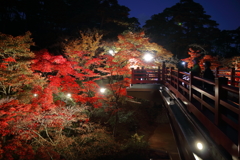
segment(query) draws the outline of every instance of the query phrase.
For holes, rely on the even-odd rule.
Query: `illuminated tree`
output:
[[[113,131],[115,136],[117,130],[117,126],[121,118],[120,112],[123,111],[123,107],[127,99],[132,98],[128,96],[127,97],[127,93],[126,89],[130,86],[130,77],[131,73],[129,68],[139,66],[152,67],[160,65],[163,61],[171,59],[172,54],[165,49],[161,46],[160,46],[155,43],[150,42],[149,38],[145,37],[144,32],[137,33],[127,32],[118,36],[118,41],[111,44],[106,45],[104,48],[106,52],[103,56],[104,62],[104,68],[99,68],[98,70],[106,74],[104,76],[108,81],[106,85],[108,93],[106,93],[107,98],[109,105],[113,107],[109,110],[114,118],[114,127]],[[143,58],[147,52],[154,57],[154,62],[146,62]]]
[[[161,46],[160,46],[155,43],[151,43],[149,39],[150,38],[145,37],[145,36],[144,32],[137,33],[127,32],[126,33],[119,35],[118,38],[119,40],[111,45],[105,47],[106,52],[107,52],[104,56],[105,60],[104,69],[100,70],[107,73],[109,73],[105,76],[109,78],[109,83],[110,85],[114,84],[114,79],[112,78],[118,78],[117,84],[118,83],[122,82],[123,87],[119,87],[125,89],[129,86],[130,69],[132,67],[140,66],[151,67],[160,65],[165,61],[169,60],[172,56],[172,54],[166,50],[166,49]],[[154,58],[153,62],[146,62],[143,58],[146,53],[151,53]],[[108,53],[110,49],[114,50],[112,54],[112,55]]]
[[[202,70],[204,70],[204,62],[208,61],[211,62],[211,70],[216,69],[216,67],[220,66],[220,64],[218,58],[208,54],[206,50],[201,46],[196,44],[192,44],[187,47],[189,47],[188,50],[188,55],[190,55],[190,57],[183,59],[181,59],[182,61],[187,62],[188,66],[188,68],[190,68],[194,65],[193,63],[193,59],[195,58],[199,58],[199,64]]]
[[[31,64],[34,57],[34,53],[30,51],[30,46],[35,44],[32,41],[30,32],[27,32],[24,36],[20,36],[14,37],[10,35],[0,34],[0,76],[1,74],[0,81],[0,87],[1,97],[16,97],[23,100],[27,100],[31,90],[34,84],[44,85],[44,81],[38,74],[34,74],[30,68],[30,64]]]
[[[19,101],[18,97],[10,98],[1,98],[0,103],[0,128],[1,126],[0,134],[1,138],[0,142],[1,148],[0,156],[4,159],[12,159],[16,157],[20,159],[36,159],[36,157],[47,159],[59,159],[60,156],[71,159],[94,159],[100,155],[105,155],[110,152],[114,153],[121,149],[118,144],[114,140],[111,135],[107,133],[104,127],[91,121],[91,116],[93,109],[100,108],[104,110],[104,116],[109,115],[115,119],[113,131],[115,134],[117,123],[124,121],[121,116],[132,115],[129,113],[120,116],[120,110],[123,114],[124,109],[123,106],[127,98],[132,98],[127,96],[126,89],[129,85],[130,66],[133,64],[148,64],[141,59],[143,53],[140,51],[150,49],[155,51],[154,55],[161,57],[170,57],[171,54],[167,55],[161,47],[154,49],[155,45],[150,43],[143,33],[139,34],[128,33],[124,35],[119,36],[119,41],[113,44],[118,50],[115,55],[103,54],[97,54],[93,55],[97,49],[95,43],[99,44],[100,39],[95,41],[89,40],[94,37],[89,38],[87,42],[92,42],[92,44],[79,43],[79,46],[70,45],[64,56],[60,55],[53,55],[46,48],[35,53],[34,60],[33,56],[26,61],[32,74],[37,74],[39,79],[45,79],[45,84],[36,82],[29,90],[28,101]],[[101,78],[107,78],[109,83],[104,83],[107,90],[106,94],[99,92],[100,87],[98,83]],[[6,62],[16,63],[14,57],[5,59],[1,66],[5,69],[7,66]],[[157,53],[158,49],[163,51],[163,53]],[[29,77],[32,82],[35,77]],[[133,54],[129,54],[129,50],[133,51]],[[128,61],[133,58],[135,62]],[[8,72],[9,78],[12,72]],[[91,143],[87,140],[91,139]],[[20,91],[25,91],[25,88]],[[84,50],[77,50],[79,48]],[[153,63],[148,66],[156,64]]]
[[[78,51],[87,51],[89,55],[89,56],[94,57],[92,56],[97,56],[98,50],[100,46],[103,35],[99,34],[99,31],[95,30],[92,31],[90,30],[86,32],[81,31],[79,32],[80,34],[79,38],[77,38],[73,40],[67,40],[67,41],[64,45],[64,49],[68,56],[72,58],[77,58],[75,59],[79,62],[81,60],[77,59],[80,57],[76,57],[77,55],[73,53],[74,54],[70,54],[71,52]]]
[[[89,116],[84,112],[93,107],[98,107],[102,106],[100,102],[101,96],[96,90],[100,89],[94,81],[94,77],[98,75],[94,73],[86,67],[86,68],[78,66],[75,61],[69,61],[61,56],[55,56],[51,54],[46,50],[42,50],[36,53],[36,56],[31,65],[31,69],[35,72],[42,75],[46,79],[48,83],[43,86],[36,84],[32,89],[29,98],[31,103],[22,103],[15,99],[1,99],[0,115],[1,119],[0,124],[1,130],[0,134],[4,140],[1,144],[3,150],[2,157],[6,159],[11,159],[15,155],[32,159],[39,154],[43,157],[47,158],[50,157],[58,160],[60,155],[73,158],[80,157],[74,152],[76,152],[74,147],[70,148],[65,152],[62,147],[72,145],[72,144],[77,145],[77,140],[70,136],[74,135],[78,135],[78,139],[80,138],[85,139],[84,135],[91,133],[95,125],[89,122]],[[94,62],[85,60],[85,65],[90,65]],[[78,152],[83,151],[80,144],[78,146]],[[103,128],[102,130],[101,129],[102,134],[106,134]],[[85,56],[80,51],[81,57]],[[93,80],[89,79],[93,76]],[[31,145],[27,142],[31,142]]]
[[[36,53],[36,59],[34,60],[34,64],[32,64],[32,69],[39,72],[49,80],[48,88],[57,96],[61,96],[58,98],[66,98],[67,94],[71,94],[71,97],[73,100],[82,104],[89,103],[93,103],[96,107],[100,104],[97,104],[98,96],[98,91],[93,94],[94,90],[98,90],[99,88],[95,80],[98,79],[100,75],[89,69],[89,66],[100,63],[100,60],[97,58],[91,58],[87,53],[80,51],[71,52],[71,54],[74,58],[69,58],[69,60],[60,55],[59,56],[55,56],[49,53],[48,50],[42,50]],[[59,93],[66,95],[62,97]],[[77,55],[80,58],[75,58]],[[77,62],[81,62],[80,64]]]

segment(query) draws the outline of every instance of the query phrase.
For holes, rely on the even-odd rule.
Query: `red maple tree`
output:
[[[190,56],[190,57],[183,59],[180,60],[186,62],[187,62],[188,66],[186,67],[191,68],[193,65],[193,59],[195,58],[199,58],[199,64],[202,70],[204,70],[204,62],[208,61],[211,62],[211,68],[212,70],[216,69],[216,67],[220,66],[220,64],[218,60],[218,57],[216,57],[209,55],[205,54],[201,54],[201,50],[195,48],[191,48],[190,46],[188,53]]]
[[[142,65],[146,64],[142,58],[143,53],[155,47],[154,54],[160,58],[166,58],[172,56],[167,51],[155,44],[150,43],[148,38],[145,38],[143,33],[137,34],[128,33],[124,35],[119,35],[119,41],[113,45],[118,49],[114,56],[107,54],[97,54],[97,52],[101,36],[97,37],[96,41],[91,40],[97,36],[82,35],[84,39],[74,42],[82,42],[77,47],[78,43],[72,43],[75,45],[67,48],[64,56],[51,54],[48,50],[44,49],[34,53],[29,52],[30,45],[23,46],[21,43],[15,49],[19,47],[27,52],[26,56],[14,51],[10,57],[3,54],[1,64],[0,62],[1,72],[7,77],[1,77],[0,81],[4,82],[5,86],[0,86],[1,91],[10,87],[11,92],[7,92],[1,97],[0,104],[0,133],[1,137],[0,144],[0,158],[5,159],[32,159],[39,157],[46,159],[60,159],[60,155],[67,157],[75,157],[74,146],[78,147],[78,152],[85,153],[83,148],[74,136],[86,135],[91,133],[94,127],[89,116],[86,112],[91,112],[92,109],[103,107],[109,111],[118,118],[118,113],[127,98],[132,98],[127,95],[126,89],[130,84],[130,67],[133,65]],[[106,87],[107,93],[100,93],[100,87]],[[104,129],[96,131],[102,134]],[[26,40],[17,38],[20,42]],[[70,149],[69,153],[65,148]],[[7,82],[11,79],[11,83]],[[100,83],[103,79],[104,83]]]

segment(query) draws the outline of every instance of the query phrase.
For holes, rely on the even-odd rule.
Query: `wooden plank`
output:
[[[221,114],[221,119],[223,120],[233,128],[238,131],[239,131],[238,124],[235,123],[225,116],[226,115]]]

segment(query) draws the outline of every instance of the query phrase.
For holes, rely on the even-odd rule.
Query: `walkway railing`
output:
[[[161,71],[159,66],[158,69],[146,69],[142,68],[140,69],[136,69],[132,68],[132,75],[131,80],[132,82],[130,83],[135,84],[144,84],[148,83],[152,84],[157,83],[161,83],[162,75],[162,69]]]
[[[213,71],[215,73],[215,77],[224,77],[228,78],[228,83],[229,85],[239,87],[240,81],[240,70],[235,70],[235,68],[229,69],[222,69],[218,67]]]
[[[176,69],[172,68],[165,68],[164,64],[161,69],[159,67],[156,71],[151,70],[151,72],[154,72],[154,80],[148,75],[148,71],[144,74],[135,72],[136,70],[132,69],[132,84],[141,83],[161,83],[168,87],[175,95],[178,99],[179,97],[185,105],[187,110],[195,116],[202,124],[208,131],[210,135],[215,141],[217,143],[225,148],[228,152],[228,153],[237,158],[240,157],[240,91],[240,87],[236,87],[240,82],[235,80],[240,77],[235,75],[236,71],[232,69],[231,72],[225,70],[223,71],[218,68],[215,72],[215,81],[206,80],[200,77],[192,76],[191,73],[182,72]],[[209,84],[213,88],[206,90],[203,86],[203,84]],[[229,74],[222,74],[226,72]],[[140,78],[145,78],[144,80]]]

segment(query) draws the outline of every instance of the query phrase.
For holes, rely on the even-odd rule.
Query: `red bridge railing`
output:
[[[162,75],[161,77],[162,70],[161,72],[160,67],[157,68],[159,69],[132,69],[132,84],[144,84],[148,83],[152,84],[157,83],[161,83],[161,81]]]
[[[239,76],[235,73],[240,72],[233,69],[231,70],[220,70],[218,67],[215,71],[215,81],[206,80],[200,77],[192,76],[191,73],[182,72],[176,69],[172,68],[166,68],[164,64],[160,70],[160,66],[159,68],[154,70],[152,69],[142,69],[136,70],[132,69],[132,84],[143,83],[160,83],[166,86],[174,93],[177,98],[180,98],[185,105],[188,112],[193,114],[206,128],[209,132],[210,136],[215,140],[215,142],[224,147],[232,156],[240,159],[240,91],[240,87]],[[203,84],[208,84],[214,88],[212,90],[208,90],[203,87]]]

